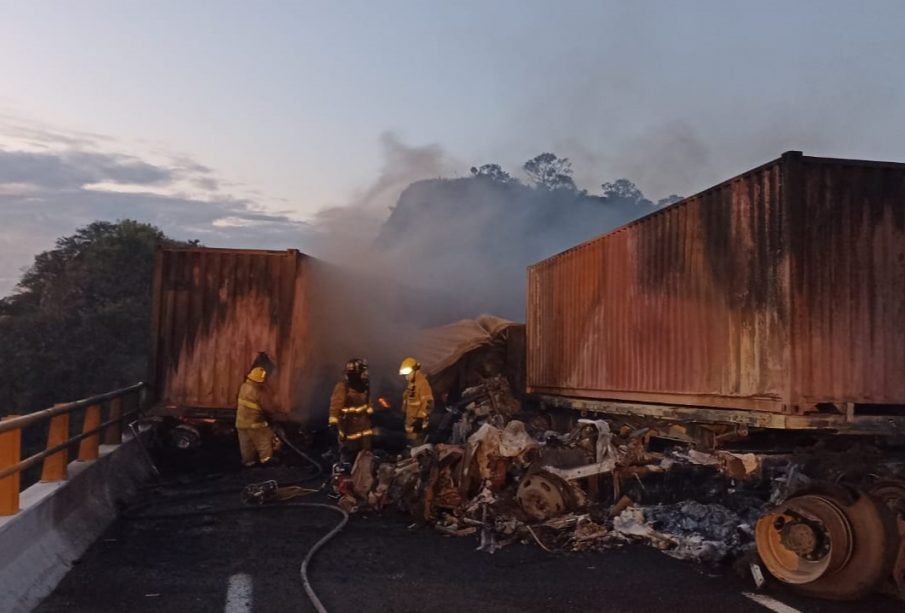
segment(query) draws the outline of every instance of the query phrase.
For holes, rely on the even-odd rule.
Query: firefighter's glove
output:
[[[420,418],[416,418],[413,423],[413,432],[420,433],[424,431],[424,420]]]

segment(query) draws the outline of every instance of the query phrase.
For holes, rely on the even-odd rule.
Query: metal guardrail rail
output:
[[[102,433],[104,444],[120,444],[122,440],[122,425],[129,419],[138,414],[141,404],[141,394],[146,385],[142,382],[130,386],[79,400],[61,404],[23,416],[10,416],[0,419],[0,516],[14,515],[19,512],[20,476],[23,471],[43,461],[41,482],[65,481],[68,477],[69,447],[79,442],[78,461],[89,461],[98,459]],[[22,459],[22,429],[46,420],[50,421],[46,447],[43,451]],[[70,437],[70,416],[83,408],[84,412],[81,433]],[[107,420],[102,422],[105,405]]]

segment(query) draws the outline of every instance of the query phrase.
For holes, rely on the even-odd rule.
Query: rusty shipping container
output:
[[[314,334],[318,318],[315,301],[320,262],[295,250],[281,251],[188,248],[160,250],[157,255],[153,290],[150,371],[151,392],[155,406],[165,413],[183,416],[208,416],[230,418],[234,411],[238,388],[259,352],[265,352],[276,365],[267,383],[267,407],[285,419],[304,422],[311,416],[315,392],[317,345]]]
[[[792,153],[528,268],[528,391],[559,399],[598,399],[598,406],[637,405],[643,414],[664,414],[658,407],[708,409],[713,415],[758,415],[752,424],[773,427],[806,427],[856,421],[859,416],[885,416],[883,424],[905,414],[905,164],[817,158]]]

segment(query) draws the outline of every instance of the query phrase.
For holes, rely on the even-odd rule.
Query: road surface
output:
[[[800,599],[776,587],[758,594],[728,567],[714,568],[677,560],[640,544],[598,554],[550,554],[533,545],[512,545],[492,555],[475,550],[477,537],[449,537],[429,528],[409,528],[408,517],[392,512],[353,515],[346,529],[319,554],[310,570],[311,582],[329,611],[500,613],[564,611],[664,612],[739,611],[865,612],[902,611],[901,603],[878,597],[855,605]],[[310,546],[336,523],[338,516],[324,510],[292,508],[222,514],[219,509],[240,506],[237,491],[244,483],[273,478],[286,482],[298,475],[298,468],[255,469],[210,480],[165,487],[156,494],[181,495],[202,490],[225,490],[220,494],[207,494],[171,504],[132,509],[131,514],[167,514],[175,517],[158,519],[120,519],[109,528],[37,610],[41,612],[141,612],[150,611],[234,612],[312,611],[299,577],[299,564]],[[320,493],[300,501],[325,501]]]

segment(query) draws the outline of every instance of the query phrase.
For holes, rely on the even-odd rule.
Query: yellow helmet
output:
[[[406,376],[410,374],[415,370],[420,369],[420,365],[413,357],[406,357],[402,362],[400,367],[399,374]]]
[[[265,381],[267,374],[264,368],[260,367],[255,367],[247,374],[247,378],[252,381],[258,383],[262,383]]]

